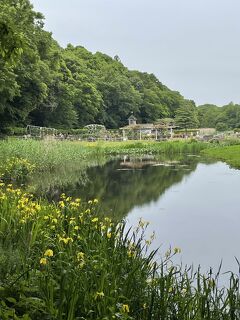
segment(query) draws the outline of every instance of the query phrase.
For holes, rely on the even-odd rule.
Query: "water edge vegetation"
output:
[[[145,239],[144,233],[147,223],[141,220],[136,230],[126,230],[125,221],[113,221],[102,212],[97,198],[84,203],[78,198],[72,198],[62,193],[60,201],[52,202],[37,198],[20,188],[13,186],[20,179],[41,171],[53,171],[64,165],[68,165],[81,161],[87,161],[91,157],[103,157],[121,154],[176,154],[197,153],[213,145],[194,141],[160,142],[88,143],[23,140],[0,141],[2,178],[0,185],[0,305],[0,318],[4,320],[17,319],[64,319],[68,320],[79,319],[126,319],[155,320],[159,319],[214,320],[240,319],[239,277],[230,272],[228,287],[222,288],[218,286],[220,271],[215,276],[210,268],[207,274],[202,274],[200,268],[180,266],[172,264],[172,257],[180,252],[180,248],[173,248],[159,257],[157,251],[149,252],[149,247],[153,238]]]
[[[172,265],[171,260],[174,255],[180,252],[180,248],[174,248],[165,253],[158,264],[155,259],[157,252],[146,253],[152,239],[144,239],[145,221],[140,221],[136,231],[126,230],[124,221],[117,223],[106,217],[101,219],[98,214],[98,200],[94,199],[83,205],[80,199],[73,199],[63,194],[59,203],[47,203],[42,200],[34,200],[31,195],[14,188],[11,184],[5,185],[1,182],[0,201],[1,216],[0,231],[0,239],[1,257],[0,262],[1,302],[0,319],[99,319],[193,319],[197,320],[208,319],[239,319],[239,278],[231,273],[228,289],[218,288],[219,273],[215,277],[210,269],[208,274],[201,274],[200,269],[196,270]]]
[[[214,159],[216,159],[224,161],[231,166],[236,168],[240,168],[240,145],[232,145],[228,146],[224,146],[212,148],[208,150],[204,150],[203,153],[204,154]]]

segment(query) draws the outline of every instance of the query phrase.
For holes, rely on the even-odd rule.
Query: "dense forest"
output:
[[[175,117],[177,109],[190,105],[192,109],[197,110],[193,101],[186,100],[178,93],[167,88],[152,74],[128,70],[121,62],[118,56],[112,58],[100,52],[93,54],[81,46],[73,46],[69,44],[66,48],[61,48],[57,42],[53,39],[51,33],[44,30],[44,18],[42,14],[34,11],[31,3],[27,0],[1,0],[0,7],[0,127],[3,132],[6,128],[18,126],[23,127],[29,124],[59,128],[80,128],[87,124],[94,123],[104,124],[108,128],[116,128],[126,124],[126,120],[132,111],[141,123],[152,122],[161,118]]]
[[[133,113],[141,123],[153,122],[163,118],[175,118],[177,124],[180,128],[215,127],[219,130],[225,130],[240,127],[240,105],[230,104],[221,108],[213,105],[204,105],[197,108],[194,101],[185,99],[180,93],[171,90],[161,83],[154,75],[130,70],[122,64],[118,56],[112,58],[105,54],[98,52],[94,54],[83,47],[70,45],[63,49],[52,37],[51,33],[44,30],[44,18],[41,13],[35,12],[29,0],[1,0],[0,5],[0,132],[8,132],[11,127],[24,127],[28,124],[66,129],[79,128],[91,123],[103,124],[108,128],[117,128],[126,124],[128,116]]]
[[[232,130],[230,129],[240,128],[240,105],[231,102],[227,105],[220,107],[219,107],[215,105],[208,104],[204,105],[198,107],[198,116],[201,128],[202,127],[211,127],[215,128],[219,131]]]

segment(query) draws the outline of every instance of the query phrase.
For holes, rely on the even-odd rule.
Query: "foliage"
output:
[[[59,141],[47,141],[25,140],[18,140],[13,138],[5,141],[0,141],[0,162],[5,163],[10,158],[14,157],[26,159],[27,161],[36,166],[38,171],[45,171],[56,170],[61,167],[66,167],[69,163],[73,164],[95,156],[117,155],[122,154],[126,155],[157,154],[163,154],[168,155],[175,154],[198,153],[203,149],[210,146],[206,143],[186,141],[160,142],[138,142],[134,141],[124,142],[81,142]]]
[[[172,91],[165,86],[152,74],[143,73],[129,70],[121,63],[120,59],[114,59],[99,52],[93,54],[81,46],[68,45],[65,49],[61,48],[53,38],[50,33],[43,30],[43,16],[39,13],[34,12],[29,0],[2,0],[0,10],[0,32],[1,36],[0,51],[6,58],[0,62],[0,131],[4,131],[6,127],[26,126],[28,124],[65,129],[78,128],[91,123],[98,123],[104,125],[108,128],[117,128],[126,124],[128,116],[133,112],[142,123],[152,122],[160,118],[174,117],[178,108],[184,104],[186,100],[177,92]],[[14,58],[14,63],[6,63],[7,55]]]
[[[172,257],[181,251],[178,247],[168,251],[157,264],[156,260],[156,251],[150,252],[148,248],[154,238],[144,239],[144,233],[147,223],[140,220],[136,231],[126,230],[124,222],[117,223],[98,215],[98,200],[94,199],[85,204],[79,199],[73,199],[63,194],[60,201],[54,205],[43,201],[33,200],[32,196],[1,182],[0,191],[0,287],[1,306],[0,313],[1,319],[89,319],[132,319],[153,320],[161,319],[191,319],[200,320],[204,319],[221,320],[239,319],[239,280],[237,276],[231,275],[228,289],[218,288],[218,276],[213,276],[212,271],[204,275],[200,273],[200,268],[195,273],[192,268],[183,268],[172,264]]]
[[[240,105],[231,103],[229,103],[229,104],[222,107],[218,107],[213,105],[207,105],[199,106],[198,109],[199,118],[201,127],[213,127],[217,129],[219,131],[224,131],[229,130],[240,127]]]
[[[194,102],[192,101],[188,101],[176,111],[176,120],[175,118],[176,124],[177,126],[183,129],[197,128],[199,124],[197,110]]]
[[[222,122],[218,122],[216,125],[216,130],[219,131],[227,131],[228,129],[228,125],[226,123]]]
[[[20,182],[24,182],[30,174],[32,174],[35,168],[36,167],[27,160],[22,158],[17,158],[13,157],[8,159],[5,163],[0,166],[0,175],[3,180],[15,181]]]

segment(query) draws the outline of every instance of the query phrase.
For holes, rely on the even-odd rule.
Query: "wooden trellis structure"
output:
[[[53,137],[55,137],[56,136],[58,131],[54,128],[44,127],[29,125],[26,127],[26,131],[27,135],[28,136],[41,139],[48,136]]]
[[[106,134],[107,136],[107,131],[104,125],[98,124],[91,124],[84,126],[84,129],[87,129],[90,139],[91,137],[94,138],[105,138]]]

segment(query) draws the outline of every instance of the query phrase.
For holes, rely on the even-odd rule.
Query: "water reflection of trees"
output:
[[[114,160],[107,162],[105,158],[99,162],[95,161],[86,163],[78,168],[68,168],[64,175],[64,179],[57,178],[57,172],[52,179],[48,177],[51,187],[46,188],[45,193],[48,198],[57,200],[60,194],[63,192],[74,197],[79,197],[84,201],[95,198],[100,199],[101,210],[104,214],[114,216],[118,219],[122,218],[135,206],[141,206],[152,201],[157,201],[160,196],[169,188],[173,185],[182,181],[183,178],[195,170],[200,158],[188,157],[182,158],[175,158],[173,159],[136,159]],[[43,184],[35,184],[36,193],[44,192]],[[161,165],[163,161],[167,166]],[[48,185],[47,180],[44,185]],[[41,182],[45,181],[41,178]]]
[[[170,187],[174,184],[180,182],[184,177],[194,170],[195,170],[197,161],[189,160],[187,166],[181,167],[181,164],[171,164],[168,166],[153,166],[151,163],[141,167],[136,166],[132,169],[127,166],[120,166],[120,160],[108,162],[105,166],[98,166],[87,169],[86,174],[88,178],[84,186],[80,181],[75,185],[69,186],[67,193],[76,197],[80,197],[84,200],[88,200],[93,198],[97,198],[101,200],[102,211],[108,215],[114,215],[118,219],[122,218],[135,206],[139,206],[153,201],[157,201],[160,196]]]

